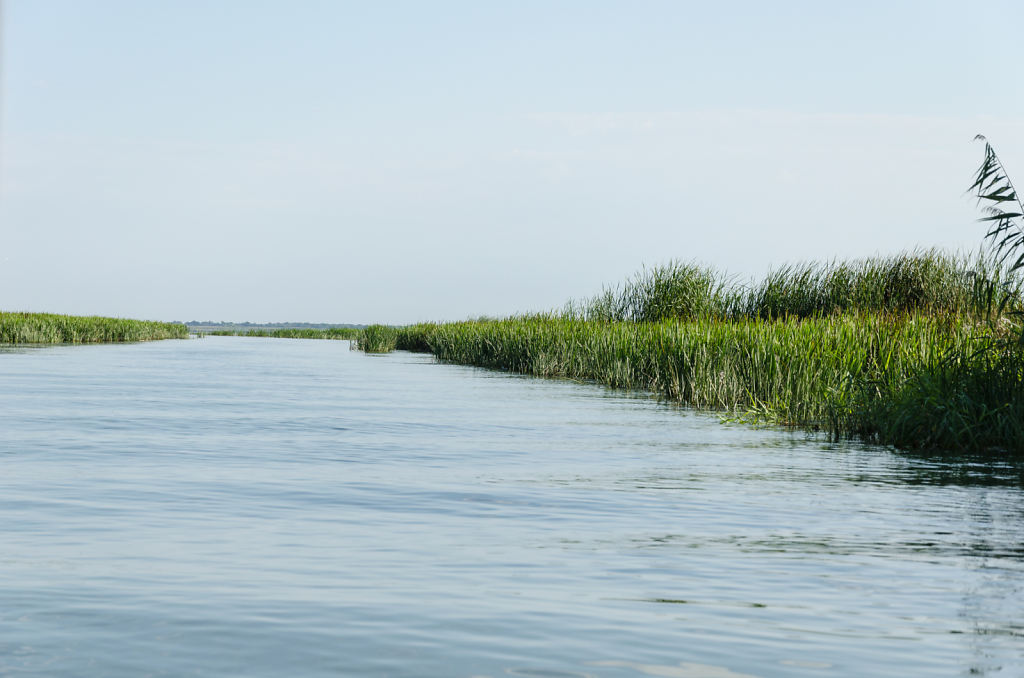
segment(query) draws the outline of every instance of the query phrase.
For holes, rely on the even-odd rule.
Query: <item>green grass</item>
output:
[[[993,289],[1002,289],[1007,281],[1006,270],[983,256],[950,255],[937,250],[920,251],[851,261],[813,262],[784,266],[771,271],[761,279],[742,283],[723,272],[691,263],[675,262],[644,270],[618,286],[608,288],[592,299],[570,302],[561,314],[586,320],[649,322],[706,317],[737,320],[747,318],[803,318],[852,313],[880,313],[979,314],[988,307]],[[1006,290],[1019,307],[1020,285],[1019,279]]]
[[[949,351],[939,359],[928,362],[896,387],[864,381],[850,399],[859,424],[857,432],[866,437],[907,449],[1008,453],[1024,457],[1024,351],[1018,341],[992,341],[981,339],[968,346]]]
[[[557,313],[488,320],[379,329],[358,339],[359,349],[381,351],[396,349],[431,352],[443,361],[531,374],[590,381],[611,387],[644,390],[685,405],[728,412],[733,416],[911,448],[1024,454],[1024,347],[1013,339],[1019,331],[1012,311],[1021,308],[1020,284],[983,258],[953,257],[930,251],[844,263],[806,264],[782,268],[751,284],[741,286],[709,268],[676,263],[645,271],[623,285]],[[1004,308],[993,307],[995,298],[1010,299]]]
[[[954,317],[919,314],[845,314],[806,319],[668,320],[656,323],[600,322],[544,316],[410,326],[396,330],[395,348],[431,352],[443,361],[545,376],[590,381],[611,387],[648,391],[684,405],[729,412],[734,416],[896,445],[906,448],[1024,452],[1024,353],[979,331],[980,326]],[[966,363],[950,358],[964,355]]]
[[[643,389],[691,406],[731,411],[741,416],[912,448],[1024,456],[1024,206],[993,147],[986,142],[984,159],[969,190],[985,205],[986,248],[973,258],[928,250],[847,262],[805,263],[782,267],[749,284],[695,263],[672,262],[642,272],[590,299],[570,302],[559,313],[470,322],[366,330],[357,343],[364,350],[387,351],[395,348],[435,353],[441,360],[538,375],[588,380],[618,388]]]
[[[112,342],[129,342],[188,337],[188,328],[182,324],[100,317],[86,317],[51,314],[0,312],[0,343],[15,344],[89,343]]]
[[[400,330],[394,327],[378,324],[374,324],[363,329],[356,340],[354,347],[367,353],[386,353],[396,349]]]

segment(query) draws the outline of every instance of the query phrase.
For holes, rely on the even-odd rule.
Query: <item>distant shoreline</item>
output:
[[[227,333],[232,334],[246,334],[252,331],[263,332],[273,332],[281,330],[363,330],[367,325],[358,324],[304,323],[298,322],[270,323],[197,321],[192,320],[182,323],[188,327],[190,333],[199,334]]]

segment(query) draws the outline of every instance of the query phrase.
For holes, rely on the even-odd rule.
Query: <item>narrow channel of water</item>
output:
[[[749,428],[598,387],[437,364],[421,355],[369,356],[349,351],[347,342],[208,337],[200,340],[19,350],[0,352],[0,675],[29,676],[658,676],[679,677],[1024,675],[1024,487],[1020,469],[914,457],[856,444],[831,444],[803,434]]]

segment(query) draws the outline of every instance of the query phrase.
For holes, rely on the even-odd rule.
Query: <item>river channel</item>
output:
[[[757,428],[598,386],[440,364],[420,354],[364,355],[341,341],[211,337],[140,344],[0,349],[0,676],[659,676],[673,678],[1024,675],[1024,483],[1019,466],[920,456],[784,430]]]

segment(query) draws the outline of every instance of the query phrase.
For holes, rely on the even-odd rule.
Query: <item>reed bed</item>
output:
[[[94,343],[111,342],[133,342],[175,338],[183,339],[188,337],[188,328],[183,324],[90,316],[90,317],[35,313],[0,312],[0,343],[13,344]]]
[[[851,314],[808,319],[670,320],[657,323],[597,322],[547,316],[441,324],[423,324],[397,329],[396,349],[431,352],[443,361],[542,376],[586,380],[611,387],[649,391],[677,403],[699,408],[728,411],[732,416],[848,436],[911,448],[1024,452],[1024,392],[1021,388],[1023,355],[1004,352],[1008,346],[989,336],[978,336],[978,326],[961,319],[923,314]],[[967,363],[951,362],[950,356],[965,356]]]
[[[364,328],[352,346],[353,349],[357,349],[369,353],[385,353],[390,352],[398,348],[398,340],[402,329],[379,324],[375,324]]]
[[[866,438],[892,444],[900,448],[993,453],[1024,458],[1024,346],[1014,338],[992,340],[985,337],[963,347],[948,352],[938,360],[928,362],[904,382],[893,385],[866,380],[855,385],[851,400],[858,423],[857,432]]]
[[[976,256],[950,255],[934,249],[846,262],[806,263],[782,267],[744,285],[722,272],[693,263],[675,262],[646,270],[588,300],[570,302],[560,313],[448,324],[423,324],[389,331],[386,341],[360,337],[359,347],[429,351],[445,361],[538,375],[590,380],[612,387],[646,390],[690,406],[718,409],[812,430],[828,430],[834,437],[853,435],[902,447],[1024,456],[1024,206],[988,141],[984,157],[970,190],[985,207],[986,244]]]
[[[1019,281],[982,257],[971,259],[929,251],[845,263],[807,264],[780,268],[757,282],[740,286],[711,269],[677,262],[642,272],[625,284],[555,313],[490,320],[377,329],[357,340],[356,347],[377,352],[398,349],[433,352],[440,360],[536,375],[586,380],[612,387],[645,390],[687,406],[726,411],[735,416],[913,448],[1024,452],[1024,348],[1015,314],[1022,307]]]
[[[996,295],[1005,295],[1020,307],[1021,281],[983,253],[972,256],[947,254],[937,250],[921,250],[889,256],[848,261],[814,262],[789,265],[772,270],[761,279],[740,283],[726,273],[696,264],[676,261],[644,270],[622,284],[605,289],[594,298],[568,303],[561,315],[587,320],[647,322],[705,317],[735,320],[747,318],[767,319],[820,317],[840,313],[879,313],[980,314],[990,308]]]

